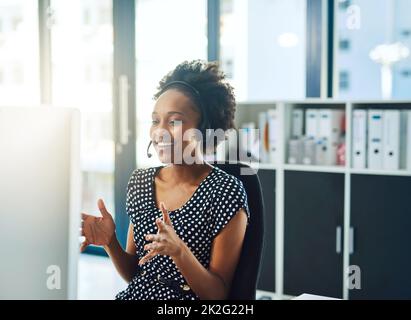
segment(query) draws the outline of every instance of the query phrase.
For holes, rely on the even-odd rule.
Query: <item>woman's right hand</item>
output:
[[[105,246],[109,245],[115,238],[115,224],[113,219],[111,215],[107,210],[102,199],[99,199],[97,203],[102,216],[103,217],[98,217],[82,213],[82,222],[81,235],[85,237],[85,241],[81,244],[80,251],[83,252],[88,245],[93,244],[91,245]]]

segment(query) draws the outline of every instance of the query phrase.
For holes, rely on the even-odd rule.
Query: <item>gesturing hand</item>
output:
[[[152,242],[144,246],[144,250],[148,250],[150,252],[139,260],[139,265],[141,265],[148,261],[158,254],[165,255],[172,257],[172,258],[178,255],[181,251],[182,241],[176,233],[174,229],[168,213],[163,203],[161,203],[160,208],[162,212],[162,219],[158,218],[156,219],[156,223],[158,230],[157,234],[150,234],[146,235],[145,239]]]
[[[113,239],[115,235],[115,224],[111,215],[107,210],[102,199],[99,199],[97,204],[102,216],[103,217],[97,217],[83,213],[82,214],[82,226],[81,235],[85,237],[85,241],[81,245],[80,250],[84,251],[87,246],[91,244],[96,245],[104,246],[110,244]]]

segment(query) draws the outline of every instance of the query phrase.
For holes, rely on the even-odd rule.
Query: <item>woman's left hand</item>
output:
[[[148,261],[158,254],[170,256],[171,258],[175,257],[179,255],[182,249],[183,242],[176,233],[173,226],[168,213],[163,202],[159,205],[163,215],[163,219],[157,218],[156,223],[158,230],[157,234],[150,234],[146,235],[145,239],[152,242],[144,246],[144,250],[148,250],[150,252],[139,260],[139,265],[141,265]]]

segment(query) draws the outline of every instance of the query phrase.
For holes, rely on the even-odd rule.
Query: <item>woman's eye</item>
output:
[[[154,119],[152,121],[152,125],[155,125],[159,123],[159,121]]]

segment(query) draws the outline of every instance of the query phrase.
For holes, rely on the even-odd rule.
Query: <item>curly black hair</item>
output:
[[[233,88],[226,80],[225,75],[220,69],[217,62],[208,62],[201,60],[195,60],[191,61],[185,61],[176,66],[176,68],[163,77],[160,82],[154,97],[155,101],[168,88],[168,84],[174,81],[182,81],[186,82],[195,88],[198,92],[201,98],[201,107],[192,93],[187,90],[182,86],[175,86],[176,89],[181,91],[189,96],[197,107],[203,109],[202,112],[207,114],[208,125],[207,129],[211,129],[215,130],[220,129],[224,130],[235,129],[234,119],[236,103]]]

